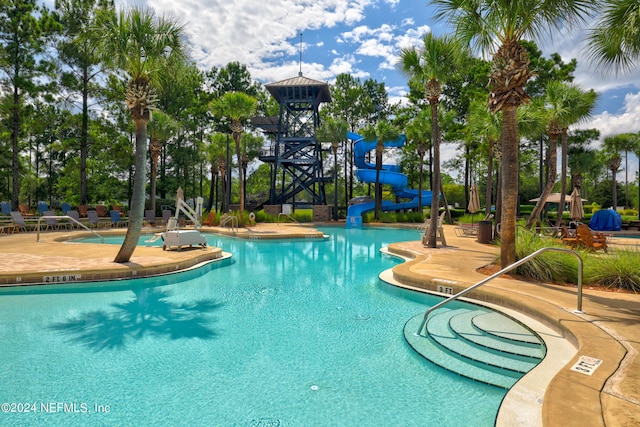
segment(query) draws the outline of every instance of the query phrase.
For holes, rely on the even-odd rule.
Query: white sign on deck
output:
[[[602,361],[603,360],[587,356],[580,356],[577,362],[572,366],[571,370],[585,374],[591,376],[596,369],[601,365]]]

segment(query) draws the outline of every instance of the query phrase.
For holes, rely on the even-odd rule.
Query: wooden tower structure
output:
[[[326,204],[324,183],[330,181],[330,177],[323,177],[322,150],[320,142],[316,140],[316,131],[319,126],[319,105],[324,102],[331,102],[329,87],[327,83],[307,78],[300,74],[296,77],[265,85],[266,88],[280,106],[278,118],[258,118],[254,121],[255,125],[274,135],[274,141],[268,153],[263,153],[260,158],[263,162],[272,163],[271,174],[271,184],[268,204],[274,205],[286,203],[296,205],[304,204],[321,205]]]

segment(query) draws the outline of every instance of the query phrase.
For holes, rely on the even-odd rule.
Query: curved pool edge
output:
[[[521,321],[531,328],[533,320],[550,329],[550,333],[543,335],[547,343],[554,334],[577,350],[570,356],[566,355],[555,360],[552,349],[541,365],[533,370],[516,384],[505,398],[500,410],[496,425],[571,425],[579,420],[589,419],[596,425],[605,425],[613,419],[625,420],[634,418],[628,411],[638,407],[634,400],[623,398],[620,392],[611,393],[612,386],[607,384],[610,378],[616,378],[617,383],[623,383],[629,369],[620,369],[627,355],[625,341],[597,322],[588,314],[577,314],[572,311],[576,306],[576,293],[573,289],[554,285],[538,284],[503,278],[498,278],[469,295],[467,301],[495,306],[499,311],[512,310],[515,318],[524,317]],[[390,244],[387,250],[406,261],[381,274],[381,279],[394,285],[422,292],[437,293],[438,286],[450,286],[455,293],[476,283],[479,275],[475,270],[487,263],[480,258],[475,260],[476,248],[488,246],[469,241],[475,245],[472,252],[456,256],[447,255],[448,250],[442,248],[432,251],[413,250],[402,244]],[[581,356],[588,356],[604,361],[597,370],[588,376],[571,369]],[[543,369],[550,369],[546,374],[551,376],[546,386],[536,391],[530,387]],[[622,412],[611,414],[610,404],[620,407]],[[555,367],[549,368],[549,362],[555,362]],[[596,307],[613,312],[609,307]],[[532,423],[534,413],[536,417],[536,424]],[[587,305],[587,313],[593,310]],[[461,247],[451,250],[460,252]]]
[[[46,240],[33,242],[34,234],[26,233],[3,238],[7,251],[0,251],[0,255],[4,261],[0,270],[0,288],[45,285],[67,285],[77,283],[89,283],[159,276],[187,270],[205,263],[222,260],[231,256],[218,247],[203,247],[185,248],[180,251],[163,251],[160,246],[137,246],[129,263],[112,262],[120,246],[97,243],[74,243],[72,240],[88,236],[85,232],[66,232],[64,233],[46,233]]]

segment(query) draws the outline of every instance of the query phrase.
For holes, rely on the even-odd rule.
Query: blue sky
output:
[[[253,77],[264,84],[296,76],[299,70],[299,34],[302,33],[302,71],[305,76],[331,83],[339,73],[349,73],[362,79],[370,78],[386,83],[391,101],[400,101],[406,93],[406,79],[395,67],[400,48],[420,44],[421,36],[430,31],[437,35],[448,33],[448,28],[433,19],[434,10],[427,0],[227,0],[146,0],[130,1],[116,0],[117,6],[144,5],[154,8],[158,15],[171,15],[184,24],[192,50],[192,56],[203,69],[223,66],[232,61],[238,61],[247,65]],[[600,95],[595,115],[579,127],[599,129],[603,137],[618,133],[640,131],[640,70],[619,77],[604,77],[590,67],[584,52],[584,31],[562,31],[555,34],[553,41],[536,41],[546,56],[557,51],[565,62],[577,58],[579,66],[575,81],[585,89],[595,89]]]

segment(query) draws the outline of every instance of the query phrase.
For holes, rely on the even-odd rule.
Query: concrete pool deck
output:
[[[578,351],[547,383],[543,395],[531,395],[530,405],[541,411],[540,421],[546,426],[640,426],[640,295],[585,288],[583,292],[583,314],[576,314],[577,294],[575,287],[534,283],[500,277],[490,282],[468,297],[525,314],[550,328],[570,342]],[[0,235],[0,286],[27,284],[119,279],[179,271],[209,260],[225,257],[224,248],[185,248],[181,251],[162,251],[162,247],[137,247],[129,264],[116,264],[112,262],[120,246],[88,243],[78,244],[63,241],[89,234],[85,231],[57,231],[41,233],[40,242],[36,242],[36,232]],[[407,261],[384,273],[393,283],[411,288],[437,291],[439,286],[457,292],[485,278],[477,269],[494,261],[500,251],[495,245],[480,244],[473,238],[455,236],[454,227],[444,225],[448,246],[427,250],[418,240],[389,245],[389,252],[406,257]],[[255,227],[237,230],[237,236],[252,239],[279,238],[321,238],[323,234],[310,227],[293,224],[260,224]],[[601,360],[600,365],[589,375],[571,369],[582,355]],[[232,235],[229,230],[218,227],[206,227],[202,230]],[[125,233],[123,229],[98,230],[100,234]],[[635,240],[617,240],[623,245],[636,248]],[[536,377],[535,370],[520,381]],[[144,229],[150,237],[158,230]],[[529,424],[521,420],[518,425],[535,425],[536,421]],[[510,405],[508,395],[503,405]]]

